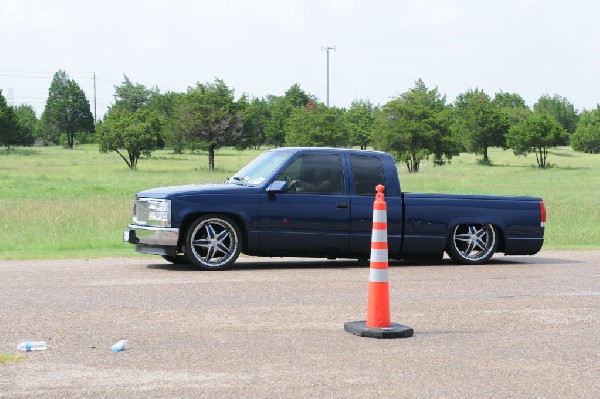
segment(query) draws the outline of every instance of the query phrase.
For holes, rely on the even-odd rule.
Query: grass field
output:
[[[0,364],[5,363],[10,363],[23,360],[25,359],[25,357],[21,355],[8,354],[4,354],[0,353]]]
[[[70,150],[62,148],[19,148],[9,151],[0,149],[0,259],[29,259],[114,256],[131,256],[135,254],[132,246],[121,242],[121,231],[131,221],[131,202],[136,192],[150,187],[195,183],[218,182],[231,175],[257,155],[260,151],[223,149],[216,154],[216,171],[208,171],[206,154],[175,155],[167,151],[157,151],[149,158],[140,159],[137,171],[130,171],[117,154],[99,154],[97,146],[89,145]],[[600,156],[577,153],[565,146],[551,151],[548,160],[555,167],[545,170],[536,169],[534,157],[516,157],[511,152],[493,148],[489,155],[495,166],[481,166],[474,155],[464,154],[455,158],[450,165],[437,168],[426,162],[418,174],[409,175],[403,165],[398,165],[403,191],[543,196],[548,212],[545,249],[583,249],[600,248]]]

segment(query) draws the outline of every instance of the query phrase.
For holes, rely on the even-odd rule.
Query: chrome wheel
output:
[[[238,226],[230,219],[224,216],[216,215],[207,215],[200,218],[193,223],[189,229],[186,239],[185,251],[188,258],[197,266],[206,270],[223,270],[229,268],[235,261],[239,255],[241,248],[241,235]]]
[[[490,224],[463,224],[455,227],[448,245],[448,254],[454,261],[464,264],[481,264],[487,262],[493,255],[497,247],[497,241],[495,228]]]

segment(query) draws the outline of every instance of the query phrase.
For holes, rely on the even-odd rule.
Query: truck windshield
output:
[[[231,178],[228,182],[247,185],[256,186],[261,184],[279,168],[290,157],[291,151],[274,151],[272,152],[264,152],[244,167]]]

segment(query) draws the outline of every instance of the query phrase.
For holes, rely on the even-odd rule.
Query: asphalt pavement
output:
[[[391,321],[414,328],[414,337],[388,340],[358,337],[343,330],[346,322],[366,319],[368,267],[352,261],[254,258],[242,257],[232,271],[206,272],[170,264],[157,257],[82,259],[42,261],[0,261],[0,354],[23,354],[20,361],[0,364],[0,398],[130,397],[309,398],[349,397],[368,398],[504,398],[600,398],[600,251],[545,251],[533,257],[496,257],[486,266],[459,266],[446,259],[439,263],[390,263]],[[27,340],[47,340],[45,352],[17,352],[17,343]],[[128,350],[112,352],[110,347],[121,339],[128,339]]]

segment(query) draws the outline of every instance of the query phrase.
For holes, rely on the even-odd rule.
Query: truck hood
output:
[[[164,198],[166,199],[176,197],[203,194],[247,194],[258,191],[257,187],[220,183],[222,184],[197,184],[154,188],[142,191],[137,194],[137,198]]]

